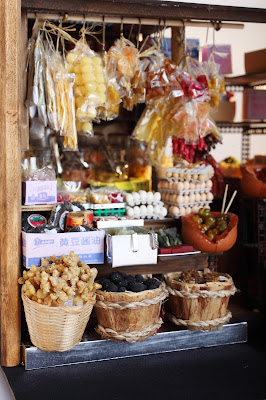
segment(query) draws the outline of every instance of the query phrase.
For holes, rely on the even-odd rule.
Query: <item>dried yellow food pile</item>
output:
[[[33,264],[28,271],[23,271],[23,277],[19,278],[18,282],[23,285],[22,290],[25,296],[38,303],[50,306],[54,305],[58,306],[73,298],[75,305],[81,305],[90,300],[94,299],[96,289],[100,289],[102,286],[94,282],[98,272],[96,268],[91,268],[85,263],[81,261],[77,255],[72,252],[68,256],[62,255],[59,259],[54,256],[49,257],[52,262],[50,265],[48,258],[41,260],[41,266],[37,267]]]

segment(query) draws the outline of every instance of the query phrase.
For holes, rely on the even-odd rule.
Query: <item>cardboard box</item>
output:
[[[138,226],[144,226],[144,219],[135,219],[131,217],[128,217],[124,216],[126,217],[121,217],[117,218],[113,217],[114,218],[109,218],[107,217],[102,220],[101,219],[95,222],[98,229],[113,228],[125,227]]]
[[[211,115],[215,121],[228,122],[232,122],[234,121],[235,113],[235,102],[223,101],[221,101],[219,105],[216,109],[212,109],[211,111]]]
[[[52,234],[40,233],[30,233],[22,232],[22,244],[23,264],[26,268],[30,268],[32,264],[39,266],[42,258],[48,257],[55,254],[58,258],[63,254],[67,255],[72,251],[80,257],[81,261],[90,264],[99,264],[104,263],[104,245],[105,231],[96,230],[95,231],[83,232],[73,232]]]
[[[53,204],[57,202],[57,181],[23,181],[22,184],[22,199],[24,205],[47,204]]]
[[[261,50],[245,53],[245,66],[246,74],[258,73],[262,72],[266,72],[266,49],[261,49]]]
[[[257,90],[250,88],[246,88],[243,92],[243,119],[245,120],[247,119],[262,120],[266,119],[266,91],[264,90]]]
[[[106,245],[107,261],[111,263],[113,268],[117,267],[134,265],[157,264],[157,256],[158,252],[157,235],[139,227],[131,227],[127,229],[135,230],[135,233],[130,235],[111,235],[114,231],[114,229],[105,229],[106,237]]]

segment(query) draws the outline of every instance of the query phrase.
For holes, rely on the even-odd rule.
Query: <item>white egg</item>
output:
[[[201,184],[200,183],[196,183],[195,185],[195,189],[200,189],[201,188]]]
[[[134,211],[132,207],[128,207],[127,210],[127,215],[131,217],[134,216]]]
[[[194,203],[195,201],[195,194],[193,193],[192,192],[189,196],[189,201],[190,203]]]
[[[183,207],[179,208],[179,211],[180,215],[185,215],[185,210],[187,210]]]
[[[166,176],[167,178],[171,178],[173,174],[171,173],[173,172],[168,171],[167,173],[166,171]]]
[[[197,202],[201,201],[201,195],[198,193],[196,193],[195,196],[195,201]]]
[[[128,193],[126,196],[126,202],[128,203],[132,203],[133,202],[133,198],[132,194]]]
[[[153,211],[155,215],[160,215],[160,211],[161,207],[157,205],[156,206],[155,204],[154,209]]]
[[[153,196],[153,201],[155,202],[159,202],[161,199],[161,194],[159,192],[155,192]]]
[[[193,180],[198,180],[198,175],[197,174],[193,174],[192,177]]]
[[[184,195],[183,197],[184,199],[184,203],[188,203],[189,201],[189,196],[188,195]]]
[[[153,214],[154,210],[154,207],[152,205],[148,205],[147,208],[147,215],[149,215],[149,216]]]
[[[144,216],[145,215],[147,214],[147,207],[145,205],[141,205],[140,208],[140,215]]]
[[[140,197],[139,193],[135,192],[132,192],[133,199],[136,203],[140,201]]]
[[[208,188],[211,188],[213,184],[211,180],[208,180],[205,185],[207,189]]]
[[[147,192],[143,190],[141,190],[138,192],[141,199],[143,198],[144,199],[148,198],[147,197]]]
[[[191,210],[192,213],[194,214],[198,213],[199,207],[197,206],[193,206]]]
[[[175,172],[174,171],[173,176],[175,179],[179,178],[179,174]]]
[[[185,215],[191,214],[191,209],[192,211],[191,207],[187,207],[185,210]]]
[[[159,215],[163,217],[166,217],[167,213],[167,208],[165,207],[161,207],[160,210]]]
[[[189,190],[190,185],[188,181],[184,181],[184,190]]]
[[[191,174],[187,173],[185,175],[185,179],[190,180],[191,178]]]
[[[204,189],[206,186],[206,182],[202,182],[201,184],[201,188]]]
[[[201,200],[202,202],[206,201],[207,196],[205,195],[207,194],[203,193],[201,195]]]
[[[135,216],[139,216],[140,214],[140,207],[139,206],[135,206],[133,209],[134,213]]]
[[[174,206],[171,211],[171,214],[175,217],[179,216],[180,212],[178,207]]]
[[[195,183],[191,182],[190,181],[189,189],[194,190],[195,188]]]
[[[178,195],[176,199],[177,204],[183,204],[184,202],[184,197],[182,195]]]
[[[153,194],[150,190],[148,193],[147,191],[147,202],[152,202],[153,200]]]
[[[212,201],[214,197],[213,194],[214,193],[209,192],[209,194],[208,192],[206,196],[207,200],[208,201]]]

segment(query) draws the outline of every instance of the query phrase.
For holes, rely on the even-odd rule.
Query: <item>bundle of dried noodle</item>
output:
[[[23,271],[23,277],[19,278],[18,282],[23,285],[22,290],[25,296],[38,303],[50,306],[54,305],[57,306],[67,302],[70,306],[69,300],[73,300],[73,305],[82,305],[86,302],[94,299],[95,294],[95,290],[102,286],[94,282],[98,272],[96,268],[91,268],[85,263],[81,261],[77,255],[72,252],[68,256],[64,255],[57,259],[56,256],[49,257],[52,262],[50,265],[49,258],[41,259],[41,265],[38,269],[34,264],[28,271]]]

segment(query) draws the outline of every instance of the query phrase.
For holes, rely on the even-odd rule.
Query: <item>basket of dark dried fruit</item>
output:
[[[168,296],[168,292],[165,288],[165,284],[154,278],[146,278],[141,275],[128,275],[122,272],[112,272],[108,277],[100,281],[102,286],[101,290],[97,290],[95,307],[98,323],[96,330],[103,339],[110,339],[114,341],[118,341],[135,342],[143,340],[157,333],[163,321],[160,317],[160,313],[163,300]]]
[[[231,319],[232,315],[227,309],[230,296],[236,293],[236,288],[230,275],[224,273],[212,272],[206,268],[204,271],[187,271],[171,273],[165,275],[166,288],[169,292],[169,300],[167,303],[167,311],[166,318],[177,325],[192,330],[209,330],[220,329],[223,325]]]

